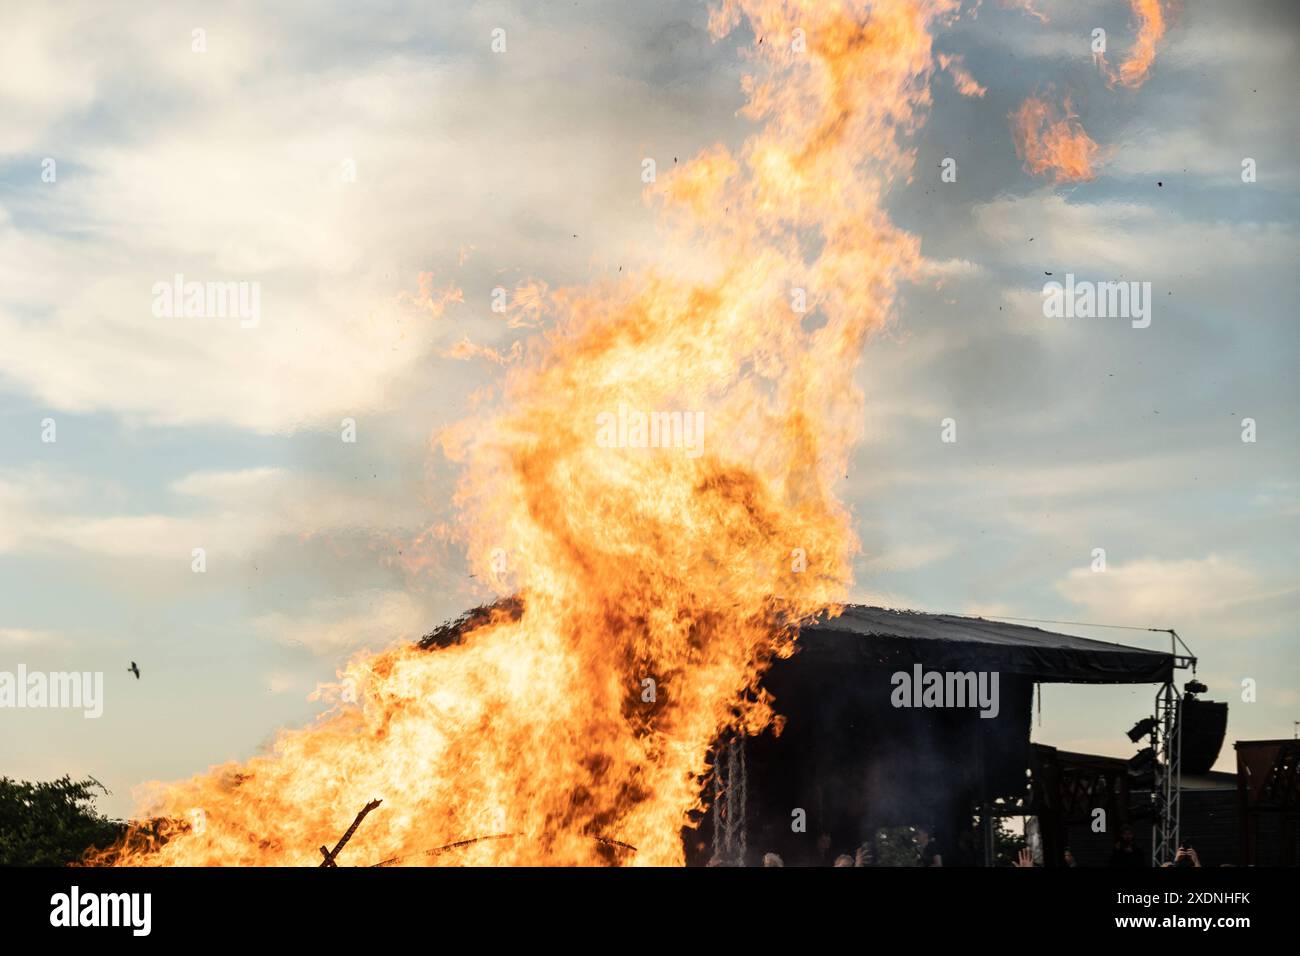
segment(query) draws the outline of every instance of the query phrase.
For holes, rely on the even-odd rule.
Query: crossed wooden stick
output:
[[[376,799],[369,803],[359,812],[351,825],[343,835],[332,850],[328,850],[323,844],[319,849],[324,859],[320,865],[322,867],[336,867],[336,857],[352,836],[367,815],[381,804],[382,800]]]

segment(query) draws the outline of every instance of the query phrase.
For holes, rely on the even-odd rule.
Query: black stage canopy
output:
[[[909,667],[916,662],[931,670],[962,671],[996,671],[1023,676],[1040,683],[1162,683],[1171,678],[1174,660],[1170,653],[1141,649],[1018,625],[969,617],[846,605],[841,615],[803,626],[799,641],[800,655],[842,665],[877,667]]]

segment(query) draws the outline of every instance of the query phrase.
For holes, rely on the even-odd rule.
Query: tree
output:
[[[887,867],[918,867],[918,856],[914,836],[915,828],[911,826],[897,826],[879,829],[875,835],[875,852],[877,865]]]
[[[1001,817],[995,817],[995,826],[993,826],[993,866],[1012,866],[1021,853],[1022,849],[1026,849],[1029,845],[1023,834],[1013,831],[1006,823],[1006,819]]]
[[[107,847],[119,839],[127,829],[125,822],[104,817],[94,808],[95,788],[106,791],[93,777],[75,782],[67,775],[55,781],[33,783],[0,777],[0,866],[63,866],[80,861],[88,849]]]

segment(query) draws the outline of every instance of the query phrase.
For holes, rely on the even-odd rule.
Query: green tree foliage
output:
[[[1011,831],[1004,818],[997,816],[995,828],[993,832],[993,866],[1008,866],[1021,855],[1022,849],[1026,848],[1028,844],[1023,834]]]
[[[0,866],[62,866],[79,861],[90,847],[107,847],[121,837],[126,827],[126,823],[101,816],[94,807],[95,790],[104,788],[91,777],[77,782],[66,776],[55,781],[35,783],[0,776]]]
[[[914,837],[914,826],[897,826],[878,830],[875,835],[876,865],[887,867],[914,867],[919,865]]]

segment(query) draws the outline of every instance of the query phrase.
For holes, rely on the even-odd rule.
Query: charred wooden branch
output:
[[[337,867],[335,860],[341,850],[348,842],[367,815],[381,804],[382,800],[376,799],[369,803],[359,812],[351,825],[334,847],[332,851],[322,845],[319,850],[324,858],[320,867]]]
[[[466,839],[424,851],[418,854],[394,857],[372,865],[373,868],[391,867],[417,856],[434,857],[455,849],[481,842],[508,839],[521,835],[516,833],[503,833]],[[622,841],[598,836],[591,839],[602,844],[630,851],[636,853],[636,847]]]

